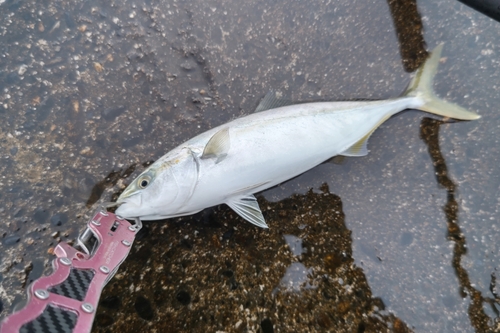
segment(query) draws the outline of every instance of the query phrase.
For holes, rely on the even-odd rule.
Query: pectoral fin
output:
[[[217,158],[216,164],[218,163],[226,157],[230,147],[230,143],[229,128],[226,127],[213,135],[210,139],[205,147],[201,157],[202,159],[213,158]]]
[[[246,220],[251,223],[259,227],[264,228],[268,228],[259,206],[256,198],[252,194],[241,197],[237,197],[231,198],[225,203],[230,207],[239,215]]]

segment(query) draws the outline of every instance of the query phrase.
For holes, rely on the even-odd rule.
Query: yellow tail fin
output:
[[[443,48],[443,44],[439,44],[432,52],[429,58],[425,62],[417,71],[408,88],[404,94],[404,96],[413,96],[420,97],[425,103],[423,106],[419,107],[420,110],[446,117],[462,120],[472,120],[479,119],[481,116],[473,112],[467,110],[456,104],[445,101],[436,96],[433,91],[432,86],[433,80],[438,68],[441,52]]]

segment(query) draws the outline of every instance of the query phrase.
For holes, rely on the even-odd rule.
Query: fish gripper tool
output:
[[[143,225],[139,219],[133,224],[117,215],[100,208],[87,223],[87,228],[78,236],[76,248],[62,242],[55,247],[54,252],[57,258],[52,261],[53,272],[47,276],[42,276],[27,287],[27,299],[24,307],[5,318],[0,326],[0,333],[87,333],[91,330],[101,292],[105,286],[115,274],[121,264],[128,255],[136,235]]]

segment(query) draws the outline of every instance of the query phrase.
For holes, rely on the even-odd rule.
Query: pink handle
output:
[[[94,247],[93,253],[83,253],[63,242],[59,243],[54,251],[57,257],[52,263],[54,271],[51,275],[42,277],[32,283],[28,289],[28,302],[24,308],[4,319],[0,328],[0,333],[27,332],[53,333],[58,332],[86,333],[90,332],[101,293],[103,288],[116,272],[119,266],[128,255],[136,234],[140,227],[132,225],[127,221],[109,212],[99,211],[87,224],[87,230],[81,235],[86,235],[86,240],[90,240],[90,245]]]

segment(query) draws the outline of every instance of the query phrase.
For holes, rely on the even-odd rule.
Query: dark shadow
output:
[[[447,222],[447,236],[450,241],[454,242],[452,265],[457,276],[460,288],[459,292],[462,298],[469,297],[470,301],[468,312],[470,321],[472,325],[477,332],[494,332],[494,326],[489,326],[492,322],[485,312],[483,308],[484,303],[487,303],[498,316],[498,312],[494,303],[500,304],[498,301],[493,298],[483,297],[480,291],[476,290],[471,284],[467,271],[461,264],[462,257],[467,253],[466,239],[460,229],[458,213],[459,207],[456,198],[457,185],[453,182],[449,176],[445,160],[441,153],[439,145],[439,127],[446,122],[428,118],[423,118],[421,125],[420,138],[427,144],[429,153],[433,162],[438,184],[444,188],[447,192],[447,202],[443,209],[445,213]],[[492,275],[492,283],[494,286],[495,280],[495,275]]]
[[[126,168],[125,170],[121,169],[117,171],[112,171],[103,179],[94,185],[91,191],[91,193],[86,203],[86,207],[89,208],[92,206],[100,199],[106,188],[109,188],[115,186],[119,180],[127,178],[136,170],[137,164],[133,164]],[[148,161],[141,164],[144,168],[150,165],[155,161]],[[116,200],[119,194],[120,193],[114,193],[111,200]]]
[[[500,5],[497,1],[475,0],[459,0],[459,1],[468,6],[482,13],[499,22],[500,22]]]
[[[99,304],[93,332],[117,331],[122,333],[142,331],[147,320],[149,329],[164,332],[213,332],[218,331],[303,332],[307,331],[356,332],[370,332],[389,331],[399,333],[412,332],[404,322],[386,310],[382,299],[373,296],[363,270],[355,264],[352,254],[351,232],[346,226],[340,197],[330,193],[327,186],[323,185],[319,193],[311,191],[304,195],[295,195],[279,202],[269,202],[260,196],[258,200],[270,229],[260,229],[245,221],[225,205],[212,208],[201,214],[168,220],[161,223],[145,223],[149,232],[137,241],[115,278],[105,287],[101,300],[117,299],[122,306],[118,309]],[[291,267],[303,268],[302,276],[307,282],[296,284],[291,288],[282,280]],[[290,246],[285,240],[284,235],[291,235],[301,240],[302,254],[294,255]],[[147,316],[137,309],[137,299],[148,306]]]
[[[390,9],[400,46],[400,51],[404,68],[408,72],[412,72],[419,68],[419,67],[427,57],[426,44],[423,35],[423,29],[422,20],[417,8],[416,0],[387,0]]]

